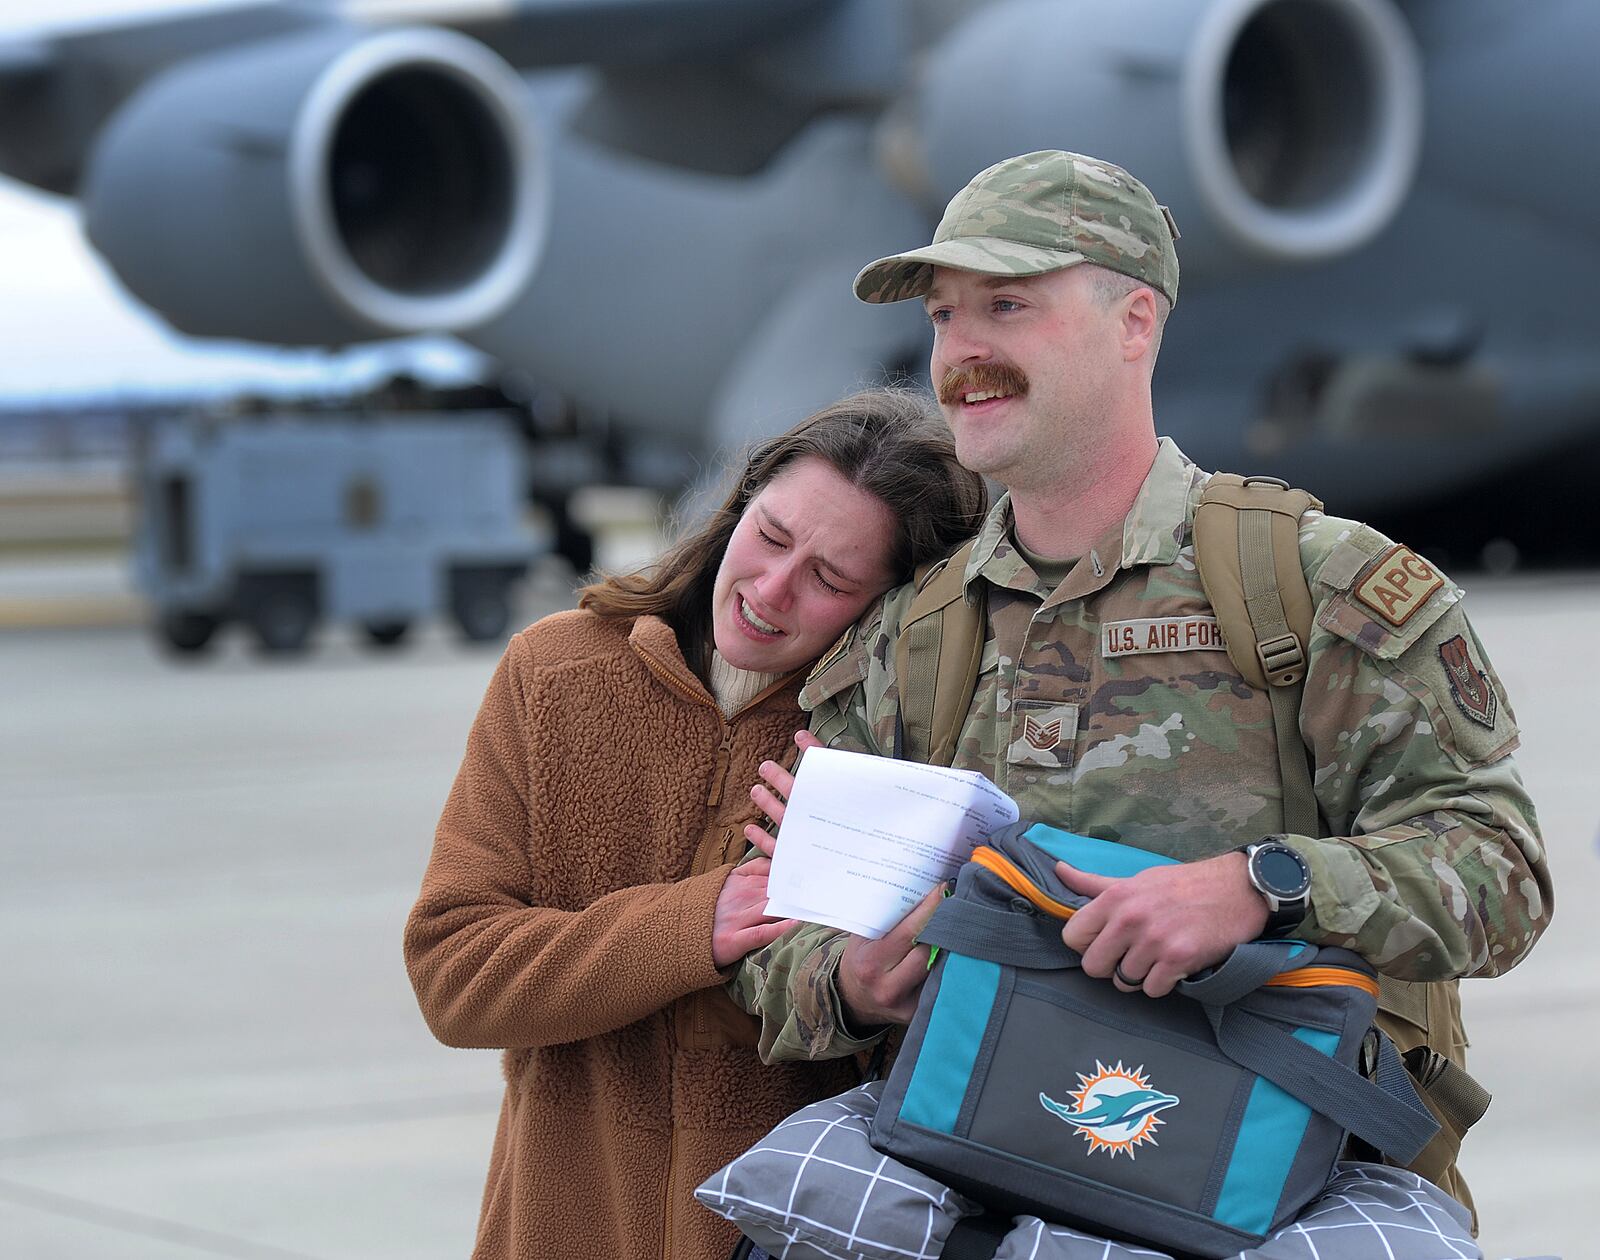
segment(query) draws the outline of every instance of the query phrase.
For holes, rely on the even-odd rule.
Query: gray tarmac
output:
[[[398,947],[439,811],[496,654],[459,646],[438,629],[386,656],[331,631],[305,660],[264,660],[234,636],[203,661],[176,663],[129,625],[42,629],[23,625],[0,633],[0,1257],[28,1260],[142,1260],[188,1256],[417,1259],[468,1254],[501,1086],[496,1055],[439,1047],[417,1015]],[[1600,1255],[1585,1214],[1600,1184],[1594,1129],[1600,1118],[1600,997],[1595,728],[1600,711],[1600,578],[1473,580],[1469,605],[1526,729],[1520,762],[1539,807],[1559,890],[1556,921],[1531,959],[1509,976],[1464,986],[1475,1070],[1497,1099],[1470,1142],[1464,1166],[1478,1195],[1488,1256]],[[529,617],[568,603],[565,586],[547,578],[529,599]]]

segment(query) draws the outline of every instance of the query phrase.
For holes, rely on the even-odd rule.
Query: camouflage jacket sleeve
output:
[[[736,1003],[761,1019],[759,1051],[765,1063],[843,1057],[873,1045],[885,1029],[852,1029],[837,989],[837,968],[849,935],[831,927],[803,923],[765,948],[747,955],[726,987]],[[879,754],[867,723],[864,683],[870,653],[893,636],[884,630],[883,603],[879,603],[819,661],[801,694],[801,704],[812,711],[811,729],[830,747]]]
[[[1302,930],[1311,940],[1353,948],[1386,973],[1411,981],[1501,973],[1523,958],[1547,923],[1552,907],[1550,880],[1534,810],[1511,756],[1520,741],[1510,705],[1460,605],[1462,591],[1420,557],[1365,528],[1322,517],[1309,541],[1318,563],[1312,590],[1318,606],[1300,722],[1314,765],[1314,785],[1331,838],[1288,837],[1313,868],[1311,908]]]

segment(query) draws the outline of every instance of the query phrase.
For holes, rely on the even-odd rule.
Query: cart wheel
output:
[[[363,623],[365,634],[374,646],[393,647],[403,639],[409,628],[409,622],[404,620],[389,620],[387,621],[371,621]]]
[[[466,639],[473,642],[487,642],[502,639],[507,632],[511,615],[507,578],[497,572],[458,571],[454,576],[451,595],[451,612]]]
[[[565,508],[554,514],[555,522],[554,550],[570,564],[575,574],[581,578],[589,573],[594,565],[595,545],[593,534],[575,523]]]
[[[282,589],[263,594],[248,613],[248,622],[260,645],[266,652],[288,654],[303,650],[316,621],[316,610],[313,601],[305,593],[291,589]]]
[[[159,618],[157,629],[165,643],[171,648],[182,653],[197,653],[208,647],[220,623],[219,618],[210,614],[182,610],[165,612]]]

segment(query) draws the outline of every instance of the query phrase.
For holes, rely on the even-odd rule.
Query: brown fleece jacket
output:
[[[657,618],[618,621],[573,611],[544,619],[513,638],[488,688],[436,834],[432,856],[405,934],[406,961],[423,1014],[436,1037],[454,1047],[505,1047],[506,1087],[473,1257],[725,1260],[737,1231],[692,1201],[692,1188],[799,1106],[850,1087],[857,1077],[851,1061],[763,1067],[755,1051],[760,1026],[727,998],[710,954],[714,904],[744,845],[741,825],[756,814],[747,794],[763,757],[783,757],[800,720],[797,677],[777,682],[729,720],[687,666],[670,628]]]

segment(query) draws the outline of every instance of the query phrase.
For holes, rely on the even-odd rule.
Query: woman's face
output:
[[[733,532],[717,574],[713,594],[713,626],[715,646],[729,663],[741,669],[769,673],[789,673],[818,658],[891,582],[889,554],[895,523],[885,503],[848,482],[826,460],[805,456],[788,465],[753,498]]]

